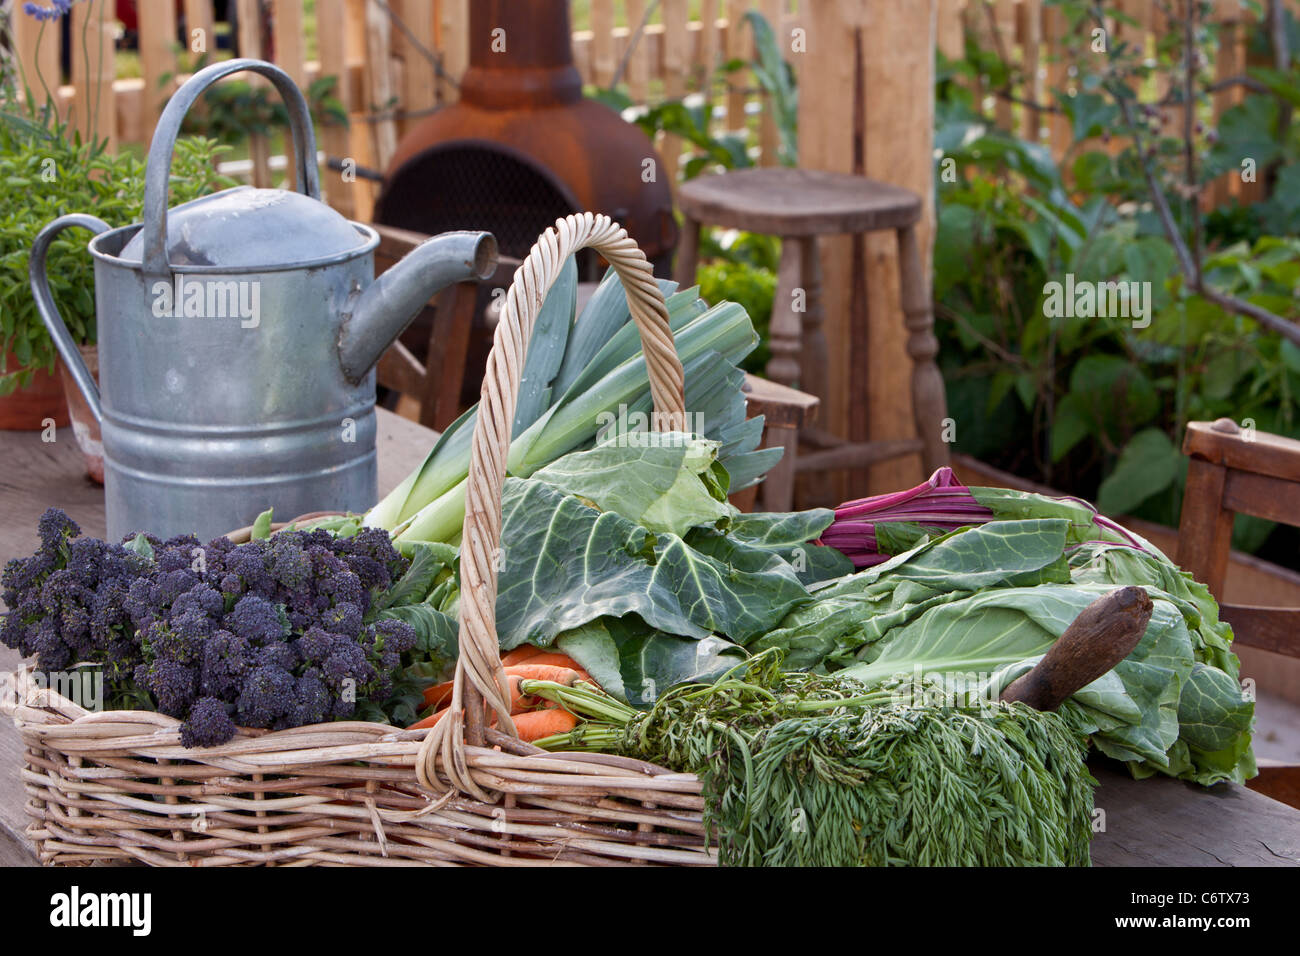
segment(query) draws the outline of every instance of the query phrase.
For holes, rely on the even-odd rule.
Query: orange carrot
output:
[[[508,652],[502,656],[502,665],[509,666],[522,663],[529,660],[534,657],[543,653],[542,649],[532,645],[526,644],[518,647]]]
[[[574,729],[578,721],[576,716],[564,709],[546,709],[533,711],[515,716],[513,719],[521,740],[531,742],[557,734],[565,733]]]
[[[451,697],[454,685],[454,681],[448,681],[443,683],[429,687],[423,693],[425,705],[437,707],[448,701]]]
[[[580,679],[584,679],[585,674],[571,668],[551,665],[535,665],[530,664],[513,665],[505,668],[507,675],[533,680],[554,682],[568,686],[572,686],[574,682]]]
[[[445,710],[441,710],[426,717],[409,726],[407,729],[422,729],[434,726],[449,711]]]

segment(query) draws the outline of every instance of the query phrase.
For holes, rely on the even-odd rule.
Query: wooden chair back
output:
[[[1234,642],[1300,658],[1300,608],[1283,608],[1225,603],[1222,598],[1235,514],[1246,514],[1300,527],[1300,441],[1239,427],[1226,417],[1213,422],[1189,423],[1182,448],[1190,460],[1180,522],[1177,563],[1207,585],[1220,605],[1221,617],[1234,627]]]

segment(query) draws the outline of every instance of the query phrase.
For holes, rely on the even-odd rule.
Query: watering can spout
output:
[[[446,233],[430,238],[387,271],[351,302],[341,328],[339,341],[340,361],[344,376],[353,383],[360,382],[392,343],[399,336],[430,297],[451,284],[472,279],[487,279],[495,270],[498,257],[497,245],[492,233],[461,231]]]

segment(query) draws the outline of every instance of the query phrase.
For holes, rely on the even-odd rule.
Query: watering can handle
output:
[[[49,246],[59,232],[71,226],[88,229],[97,235],[109,230],[108,224],[97,218],[86,214],[70,214],[58,218],[44,227],[34,240],[29,259],[29,278],[37,309],[53,340],[60,356],[66,364],[97,422],[102,424],[102,411],[98,387],[58,310],[49,286],[46,263]]]
[[[208,87],[232,73],[247,71],[258,73],[270,79],[285,103],[291,126],[297,182],[296,190],[314,199],[320,200],[319,175],[316,162],[316,143],[308,105],[300,90],[288,74],[269,62],[244,58],[219,62],[197,72],[171,97],[161,115],[153,136],[147,160],[143,209],[143,266],[146,277],[170,280],[171,272],[167,259],[166,236],[168,189],[174,145],[186,112]]]

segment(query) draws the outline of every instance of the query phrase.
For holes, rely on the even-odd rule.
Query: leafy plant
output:
[[[1177,524],[1186,468],[1178,447],[1186,421],[1226,416],[1264,430],[1300,437],[1295,405],[1297,345],[1283,333],[1300,314],[1293,292],[1300,272],[1300,243],[1266,229],[1296,230],[1286,189],[1300,136],[1278,122],[1289,94],[1283,78],[1262,74],[1250,96],[1224,114],[1216,131],[1200,123],[1166,129],[1162,102],[1138,102],[1133,94],[1156,68],[1176,74],[1186,46],[1182,30],[1160,41],[1155,68],[1117,42],[1106,57],[1084,58],[1074,92],[1057,90],[1043,107],[1066,118],[1074,137],[1058,167],[1045,147],[996,130],[971,97],[969,80],[978,75],[998,96],[1013,86],[1015,72],[994,53],[969,48],[963,62],[940,61],[937,86],[938,230],[935,257],[936,310],[950,407],[977,410],[958,423],[957,447],[1008,470],[1097,499],[1103,510]],[[1077,314],[1047,307],[1052,284],[1065,281],[1150,283],[1145,321],[1114,314]],[[1240,164],[1244,155],[1272,174],[1273,192],[1254,208],[1231,207],[1202,215],[1195,204],[1167,198],[1189,195],[1185,177],[1195,175],[1196,188]],[[1214,29],[1199,23],[1193,94],[1199,104],[1210,95],[1199,73],[1213,47]],[[1251,551],[1260,547],[1271,526],[1257,519],[1240,518],[1234,543]],[[1096,4],[1061,2],[1074,33],[1092,27]],[[1208,159],[1190,170],[1188,148]],[[1171,94],[1174,104],[1186,100],[1186,81]],[[1113,132],[1130,133],[1120,144],[1108,144]]]
[[[50,113],[9,102],[0,113],[0,178],[9,186],[0,196],[0,355],[11,355],[10,365],[0,369],[0,395],[26,384],[35,369],[53,370],[57,353],[36,310],[28,278],[28,258],[36,234],[56,217],[73,212],[92,213],[114,227],[141,221],[145,165],[130,152],[108,153],[105,142],[84,143],[77,132]],[[51,245],[47,269],[55,301],[75,341],[92,345],[97,339],[92,260],[86,250],[87,235],[71,230],[60,235]],[[225,148],[206,138],[184,138],[177,142],[172,168],[171,203],[184,202],[236,183],[216,172],[215,160]]]

